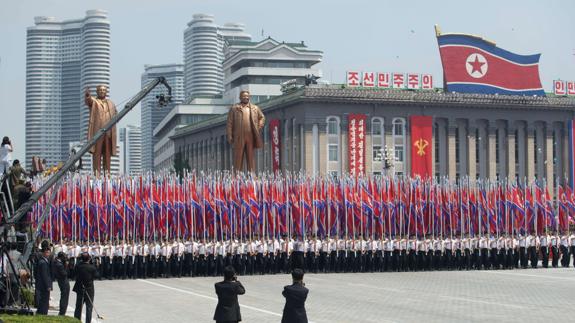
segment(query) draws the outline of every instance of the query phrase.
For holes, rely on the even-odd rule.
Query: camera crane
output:
[[[6,219],[2,226],[0,226],[0,234],[6,238],[7,232],[26,216],[26,215],[38,201],[45,194],[55,185],[59,185],[60,181],[65,175],[86,152],[109,130],[115,125],[143,99],[148,94],[159,84],[163,84],[168,89],[168,95],[162,94],[156,96],[159,106],[165,106],[171,102],[172,90],[167,81],[164,77],[158,77],[147,84],[134,96],[125,104],[124,108],[109,121],[104,127],[97,131],[93,138],[84,145],[77,153],[70,157],[59,171],[47,180],[48,181],[33,194],[28,201],[23,204],[15,211],[13,216]],[[41,217],[38,222],[38,227],[24,247],[24,251],[22,254],[22,263],[27,264],[34,249],[34,245],[44,221],[48,213],[49,206],[53,199],[51,197],[49,202],[43,212]]]

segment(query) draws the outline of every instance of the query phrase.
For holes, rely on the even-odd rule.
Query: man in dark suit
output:
[[[245,294],[245,290],[241,283],[237,279],[234,268],[231,266],[224,267],[224,281],[216,283],[215,286],[216,293],[218,297],[218,302],[213,319],[218,323],[229,323],[241,321],[240,309],[237,296]]]
[[[37,262],[35,273],[37,301],[37,314],[42,315],[48,315],[48,310],[49,304],[50,292],[52,288],[51,267],[49,258],[50,258],[50,248],[43,248]]]
[[[286,299],[286,303],[283,312],[282,323],[308,323],[305,307],[305,302],[309,291],[305,286],[303,279],[304,273],[302,269],[295,268],[292,273],[293,284],[284,287],[282,294]]]
[[[85,322],[90,323],[91,321],[94,297],[95,292],[93,283],[94,279],[98,277],[98,272],[95,266],[90,263],[90,255],[86,252],[81,254],[80,258],[81,262],[76,267],[76,281],[72,290],[77,293],[76,303],[74,317],[81,320],[81,315],[83,303],[86,303],[86,309]]]
[[[63,252],[59,252],[56,259],[52,262],[53,266],[52,271],[53,277],[57,280],[60,291],[59,315],[65,315],[67,310],[69,297],[70,286],[68,278],[68,271],[67,266],[68,264],[66,254]]]

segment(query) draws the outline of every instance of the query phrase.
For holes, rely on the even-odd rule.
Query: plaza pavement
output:
[[[310,291],[306,305],[309,322],[476,322],[575,322],[574,292],[575,288],[575,269],[571,268],[551,269],[501,270],[495,271],[453,271],[404,273],[306,274],[304,280]],[[217,301],[213,284],[221,278],[181,278],[138,280],[96,281],[95,306],[107,322],[211,322]],[[243,322],[280,322],[284,299],[281,294],[284,285],[290,283],[291,278],[287,275],[238,277],[246,289],[246,294],[239,297]],[[51,306],[57,307],[59,296],[58,286],[54,284]],[[68,315],[72,316],[76,295],[71,291]]]

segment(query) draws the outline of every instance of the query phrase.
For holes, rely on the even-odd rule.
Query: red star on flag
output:
[[[481,70],[481,67],[486,63],[484,62],[480,62],[477,55],[476,54],[475,59],[473,62],[468,62],[472,67],[472,71],[469,73],[472,74],[477,71],[478,72],[481,74],[483,74]]]

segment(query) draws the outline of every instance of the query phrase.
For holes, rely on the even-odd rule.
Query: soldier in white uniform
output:
[[[537,236],[535,236],[535,232],[533,231],[530,233],[532,234],[527,237],[526,242],[528,250],[528,254],[532,269],[533,268],[537,268],[538,262],[538,255],[539,241]]]
[[[568,267],[569,265],[570,256],[569,249],[570,245],[569,242],[569,238],[565,233],[561,236],[560,241],[560,251],[562,256],[561,257],[561,263],[562,267]]]
[[[204,239],[202,238],[198,245],[198,275],[201,276],[207,276],[207,258],[206,243]]]
[[[539,238],[539,242],[540,244],[539,249],[541,253],[542,260],[542,264],[543,268],[548,268],[549,256],[549,240],[550,242],[549,235],[546,233],[542,233]]]
[[[560,240],[555,231],[552,231],[549,240],[550,238],[550,248],[552,255],[552,265],[553,269],[558,267],[559,259],[559,250]]]
[[[498,269],[499,265],[498,260],[497,254],[498,256],[497,241],[493,234],[491,234],[489,240],[489,245],[490,253],[489,251],[490,257],[490,268],[494,269]]]
[[[497,246],[498,254],[497,259],[498,267],[495,269],[505,268],[506,263],[505,259],[506,255],[505,241],[506,237],[502,234],[497,240]]]
[[[518,243],[519,247],[519,259],[521,268],[526,269],[527,267],[527,259],[526,248],[527,246],[526,241],[526,237],[522,234],[520,234]]]

